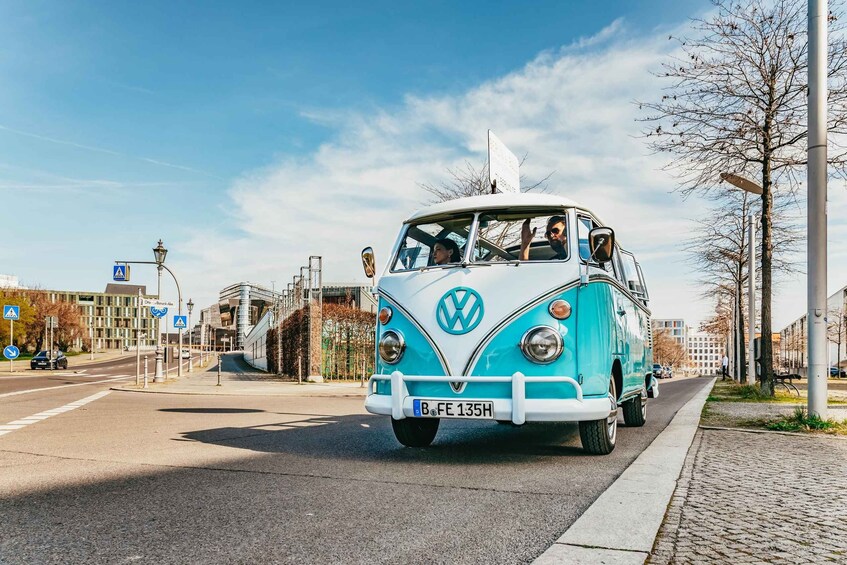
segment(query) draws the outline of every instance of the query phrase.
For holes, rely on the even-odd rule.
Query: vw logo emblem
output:
[[[444,294],[438,303],[436,311],[436,318],[441,329],[450,334],[457,335],[468,333],[478,326],[484,314],[483,300],[477,292],[467,287],[457,287]]]

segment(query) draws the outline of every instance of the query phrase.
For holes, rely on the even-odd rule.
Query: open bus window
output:
[[[517,261],[521,260],[521,235],[524,225],[528,220],[528,228],[534,235],[528,249],[528,261],[545,261],[553,259],[567,260],[568,256],[568,221],[566,212],[546,211],[542,213],[521,212],[519,213],[505,210],[480,213],[477,239],[474,245],[472,256],[474,262],[491,263]],[[551,234],[547,236],[548,220],[555,216],[561,216],[563,221],[551,226]]]
[[[438,244],[447,251],[445,260],[443,250],[441,257],[443,261],[440,265],[457,265],[461,262],[464,252],[473,217],[469,215],[447,218],[442,221],[412,224],[407,227],[404,237],[392,267],[392,272],[413,270],[438,265],[434,248]]]

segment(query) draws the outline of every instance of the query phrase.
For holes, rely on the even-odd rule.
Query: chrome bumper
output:
[[[584,399],[580,384],[572,378],[559,376],[529,377],[517,372],[510,376],[436,376],[404,375],[397,370],[390,375],[376,374],[369,378],[365,409],[374,414],[389,415],[398,420],[414,416],[413,401],[420,397],[428,400],[467,401],[493,401],[494,419],[510,421],[517,425],[534,421],[554,421],[573,422],[604,419],[616,408],[615,402],[608,397]],[[512,383],[512,398],[489,398],[479,397],[469,398],[457,396],[436,398],[410,396],[406,382],[435,382]],[[526,384],[530,382],[556,383],[563,382],[575,387],[576,399],[526,399]],[[391,395],[374,394],[374,381],[389,381],[391,385]]]

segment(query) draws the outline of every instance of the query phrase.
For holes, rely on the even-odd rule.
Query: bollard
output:
[[[217,379],[217,385],[215,386],[221,386],[221,373],[222,369],[221,366],[222,356],[218,355]]]
[[[148,388],[148,358],[146,355],[144,358],[144,381],[143,388]]]

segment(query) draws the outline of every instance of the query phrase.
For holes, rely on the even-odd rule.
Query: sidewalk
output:
[[[737,564],[780,563],[847,563],[847,438],[834,436],[702,427],[696,434],[648,562],[652,564],[685,563],[732,563]],[[711,410],[736,418],[754,418],[792,412],[794,406],[735,402],[711,403]],[[847,419],[845,406],[830,406],[830,418]]]
[[[217,366],[214,362],[203,368],[195,366],[193,373],[188,373],[185,367],[182,379],[176,379],[176,367],[171,367],[170,376],[165,383],[153,383],[152,373],[148,378],[148,388],[143,388],[143,375],[141,385],[130,384],[112,387],[112,390],[143,393],[157,393],[199,395],[275,396],[344,396],[365,397],[368,385],[363,386],[358,382],[349,382],[299,383],[278,379],[263,372],[221,371],[221,386],[217,385],[218,379]]]

